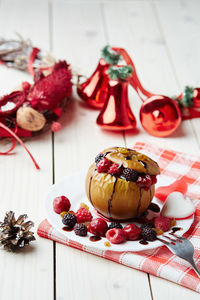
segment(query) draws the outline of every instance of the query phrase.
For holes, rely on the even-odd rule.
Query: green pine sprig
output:
[[[121,57],[121,55],[115,51],[112,50],[109,45],[106,45],[102,50],[101,55],[102,53],[102,58],[109,64],[113,65],[118,64],[119,61]]]
[[[131,73],[132,75],[133,70],[131,65],[126,65],[128,66],[113,66],[109,67],[108,71],[107,72],[107,73],[111,79],[115,80],[118,79],[125,80],[130,77]]]
[[[194,103],[193,102],[193,94],[194,88],[189,86],[186,86],[184,92],[182,101],[185,108],[186,107],[193,107]]]

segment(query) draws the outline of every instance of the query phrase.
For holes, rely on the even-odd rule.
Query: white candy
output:
[[[167,198],[161,212],[162,215],[167,217],[174,218],[186,218],[191,215],[195,212],[195,208],[193,204],[190,199],[179,192],[172,192]]]

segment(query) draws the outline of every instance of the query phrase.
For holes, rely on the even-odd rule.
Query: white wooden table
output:
[[[125,47],[134,59],[139,75],[146,88],[157,93],[168,95],[178,94],[187,85],[200,86],[199,70],[200,56],[200,21],[199,16],[200,0],[162,0],[158,1],[144,0],[110,0],[104,1],[80,0],[0,0],[0,36],[13,37],[14,32],[18,32],[26,38],[30,38],[37,47],[49,50],[58,58],[65,59],[79,72],[89,76],[95,68],[100,55],[100,49],[106,44]],[[194,154],[200,154],[200,119],[185,121],[174,135],[166,139],[153,137],[145,133],[138,121],[138,133],[116,133],[104,132],[97,127],[95,123],[98,111],[85,108],[74,92],[74,99],[70,102],[62,119],[63,130],[53,136],[50,132],[26,143],[41,166],[41,171],[36,171],[32,163],[19,145],[16,149],[16,155],[4,157],[0,156],[0,186],[1,196],[0,217],[2,221],[5,211],[14,210],[16,214],[27,213],[37,226],[45,218],[44,203],[45,193],[54,181],[79,169],[87,168],[99,151],[110,146],[118,145],[131,147],[136,141],[146,141],[169,148]],[[43,299],[47,300],[56,299],[90,300],[107,299],[154,299],[173,300],[177,298],[195,300],[199,299],[199,294],[169,282],[86,253],[37,237],[37,241],[25,251],[19,254],[12,254],[0,249],[0,299],[7,300]],[[0,67],[0,93],[4,94],[25,80],[31,80],[29,76],[20,72]],[[136,94],[130,89],[129,95],[132,108],[137,118],[141,103]]]

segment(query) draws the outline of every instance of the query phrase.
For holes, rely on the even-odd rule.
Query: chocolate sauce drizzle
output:
[[[142,190],[143,189],[139,188],[140,195],[137,208],[136,213],[137,217],[138,216],[140,207],[141,205],[142,194]]]
[[[117,181],[117,179],[115,176],[115,181],[113,186],[113,190],[110,198],[108,201],[108,214],[110,219],[112,219],[111,213],[112,201],[114,194]]]
[[[93,177],[96,171],[96,168],[95,168],[90,178],[89,187],[89,199],[92,205],[91,191],[91,185]]]

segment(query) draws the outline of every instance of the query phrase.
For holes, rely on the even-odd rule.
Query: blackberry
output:
[[[88,231],[86,226],[82,223],[77,224],[79,223],[77,223],[74,227],[74,231],[76,235],[81,236],[85,236],[87,235],[87,231]]]
[[[146,227],[142,229],[141,236],[143,240],[148,241],[152,241],[156,240],[157,236],[155,231],[150,227]]]
[[[104,158],[104,154],[100,154],[102,153],[98,154],[95,158],[95,163],[97,164]]]
[[[62,219],[63,224],[72,229],[75,225],[77,222],[77,220],[76,216],[70,213],[68,213],[64,215]]]
[[[120,177],[123,179],[128,180],[126,181],[131,181],[136,182],[138,178],[139,174],[138,176],[138,172],[132,169],[128,168],[124,168],[124,169]]]
[[[149,222],[142,224],[140,228],[142,229],[140,230],[144,230],[146,228],[153,228],[153,224]]]
[[[120,223],[114,222],[110,223],[110,225],[108,226],[108,230],[114,228],[123,229],[123,227]]]

